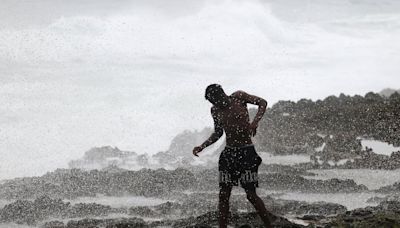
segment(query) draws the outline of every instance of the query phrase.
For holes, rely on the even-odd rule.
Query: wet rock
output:
[[[348,161],[344,164],[336,168],[353,169],[381,169],[390,170],[399,169],[400,167],[400,151],[394,152],[390,156],[379,154],[374,153],[372,150],[365,150],[367,151],[362,151],[359,158],[354,158],[353,161]]]
[[[400,191],[400,182],[396,182],[395,184],[387,186],[382,187],[375,191],[381,193],[387,193],[385,194],[392,193],[399,193]]]
[[[391,228],[400,226],[400,219],[399,215],[392,212],[380,212],[378,213],[373,213],[366,215],[365,213],[363,216],[351,215],[341,215],[332,220],[331,222],[327,223],[325,227],[368,227]]]
[[[289,191],[293,191],[317,193],[326,193],[349,192],[359,192],[366,191],[369,189],[364,185],[359,185],[352,179],[343,180],[335,178],[327,180],[308,179],[300,175],[311,175],[302,168],[291,168],[281,167],[286,170],[282,173],[275,172],[271,173],[264,173],[260,171],[258,176],[260,187],[268,190]],[[204,170],[197,174],[198,178],[196,183],[189,189],[193,191],[218,191],[218,169],[211,169],[209,170]],[[271,168],[277,170],[280,167],[276,166]],[[299,170],[299,174],[295,172]]]
[[[173,225],[174,228],[193,227],[201,227],[218,226],[218,211],[214,211],[195,217],[191,217],[183,219],[177,220]],[[250,213],[230,213],[228,217],[228,223],[236,227],[246,226],[255,227],[264,227],[264,225],[257,213],[254,212]],[[273,227],[284,227],[291,228],[304,227],[297,224],[292,223],[284,218],[271,215],[270,219],[271,219]]]
[[[137,207],[132,207],[128,209],[128,214],[130,215],[134,215],[144,217],[155,217],[160,216],[160,213],[157,212],[151,208],[147,206],[135,206]]]
[[[370,203],[379,203],[385,200],[385,197],[372,197],[370,198],[365,202]]]
[[[1,211],[0,217],[0,221],[5,222],[12,222],[20,224],[24,224],[33,225],[39,221],[44,220],[50,217],[59,217],[64,215],[70,206],[70,203],[65,203],[60,199],[52,199],[47,196],[43,196],[38,198],[33,201],[23,200],[18,200],[12,203],[5,206]]]
[[[356,184],[354,180],[347,179],[347,180],[334,179],[324,180],[307,179],[301,176],[297,175],[288,175],[277,173],[270,174],[259,174],[260,183],[267,189],[274,190],[285,190],[307,192],[321,192],[325,193],[342,192],[359,192],[369,190],[365,185],[360,185]]]
[[[375,208],[381,211],[393,211],[400,214],[400,202],[398,201],[383,201],[376,207]]]
[[[65,226],[63,222],[59,221],[52,221],[44,223],[41,227],[44,228],[65,228]]]
[[[0,185],[0,198],[9,199],[30,199],[38,197],[45,194],[53,198],[72,199],[79,197],[94,197],[99,194],[111,196],[117,196],[129,194],[143,196],[163,196],[171,194],[174,191],[182,191],[190,188],[196,183],[197,179],[189,170],[178,168],[174,170],[158,169],[154,170],[148,169],[143,169],[136,171],[120,171],[114,172],[94,170],[89,171],[85,171],[77,169],[58,169],[54,172],[50,172],[40,177],[18,178],[6,182]]]
[[[373,213],[373,211],[369,209],[359,208],[361,209],[354,209],[356,210],[346,212],[346,215],[348,215],[348,217],[361,217],[363,218],[371,216]]]
[[[195,193],[182,198],[177,202],[168,202],[154,206],[148,206],[132,207],[129,209],[129,213],[134,216],[155,217],[160,217],[167,218],[171,216],[184,217],[197,216],[208,213],[208,212],[217,210],[218,206],[218,194],[214,193]],[[313,214],[327,216],[346,212],[346,207],[338,204],[322,202],[310,203],[298,201],[274,199],[268,196],[263,196],[261,197],[269,211],[274,214],[289,214],[301,216],[307,214]],[[254,207],[247,199],[245,195],[232,195],[230,201],[230,211],[233,213],[249,212],[254,211]]]
[[[53,199],[47,196],[42,196],[33,201],[23,200],[18,200],[5,206],[0,212],[0,222],[12,222],[22,224],[34,225],[41,221],[51,218],[71,218],[89,216],[105,216],[111,213],[123,213],[127,211],[124,209],[118,209],[94,203],[87,204],[83,203],[72,205],[68,202],[64,202],[60,199]]]
[[[326,227],[386,227],[391,228],[396,227],[400,227],[400,202],[394,201],[386,201],[381,203],[375,207],[369,207],[356,209],[336,216],[326,223]]]
[[[307,221],[318,221],[326,218],[325,216],[317,214],[308,214],[301,217],[298,217],[299,219]]]
[[[169,201],[165,203],[151,207],[153,211],[157,213],[160,216],[168,217],[169,216],[177,216],[181,217],[196,216],[200,214],[203,214],[216,209],[217,208],[218,200],[215,194],[207,198],[203,198],[201,193],[200,195],[194,196],[187,196],[183,198],[178,202],[173,202]],[[208,194],[203,194],[206,195]]]
[[[332,135],[338,138],[326,149],[336,152],[347,152],[345,153],[332,153],[331,159],[340,159],[337,155],[355,154],[360,149],[360,145],[355,140],[357,136],[367,136],[396,145],[400,145],[400,134],[398,134],[400,123],[398,112],[400,101],[396,96],[385,98],[375,93],[370,92],[363,96],[347,96],[343,94],[339,96],[330,96],[322,100],[313,101],[305,99],[302,99],[297,102],[289,101],[279,101],[266,111],[264,118],[260,121],[258,130],[260,134],[256,135],[255,140],[261,150],[266,151],[273,151],[277,153],[300,152],[305,152],[306,145],[316,148],[322,144],[320,139],[314,136],[324,135],[328,136]],[[299,148],[288,150],[284,148],[297,147]],[[328,159],[330,155],[328,150],[326,151]],[[329,137],[327,137],[320,137],[325,139]]]
[[[261,197],[265,204],[267,210],[274,214],[279,214],[283,215],[287,214],[301,216],[309,214],[312,214],[324,216],[334,215],[346,212],[347,211],[346,207],[335,203],[319,202],[309,203],[301,201],[288,200],[274,199],[270,197],[265,197]],[[231,205],[232,210],[236,209],[236,211],[254,211],[253,205],[249,203],[245,197],[241,196],[231,196]]]
[[[55,221],[45,223],[42,227],[44,228],[51,227],[51,225],[58,225],[64,228],[93,228],[91,227],[121,228],[160,227],[186,228],[191,227],[201,228],[218,227],[218,211],[211,211],[198,216],[193,216],[185,218],[172,220],[170,219],[161,220],[161,221],[146,222],[142,219],[133,217],[131,218],[96,219],[87,218],[78,220],[69,220],[63,227],[61,222]],[[230,213],[228,219],[229,224],[235,227],[252,227],[256,228],[260,227],[264,227],[264,225],[257,213],[253,212],[251,213]],[[282,227],[289,228],[299,228],[303,226],[293,223],[282,217],[271,215],[270,218],[274,227],[278,228]]]
[[[322,202],[309,203],[298,201],[286,201],[282,202],[280,206],[279,206],[272,210],[274,211],[285,214],[295,214],[299,215],[310,214],[316,214],[325,216],[330,215],[332,215],[345,212],[347,208],[343,206],[338,204]]]
[[[95,203],[88,203],[90,204],[82,203],[78,203],[69,208],[66,212],[66,217],[70,218],[86,216],[105,216],[113,212],[115,211],[109,206],[107,206]]]
[[[114,228],[145,228],[149,227],[143,219],[132,217],[134,218],[126,218],[104,219],[89,219],[89,218],[78,220],[70,220],[65,227],[66,228],[95,228],[99,227]]]

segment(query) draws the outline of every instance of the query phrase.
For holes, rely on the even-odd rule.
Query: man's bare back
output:
[[[211,112],[214,122],[214,132],[204,143],[199,146],[194,148],[193,153],[195,156],[205,148],[214,143],[222,136],[225,130],[226,136],[226,142],[227,146],[236,147],[252,144],[251,137],[255,135],[258,124],[266,110],[267,104],[266,100],[240,90],[233,93],[229,96],[218,97],[218,100],[214,101],[214,105],[211,108]],[[247,103],[258,105],[258,111],[251,124],[247,107]]]
[[[226,137],[226,145],[233,147],[235,147],[252,144],[250,129],[250,119],[246,101],[242,97],[245,92],[238,91],[229,95],[230,101],[228,106],[221,108],[214,105],[211,109],[211,111],[215,124],[215,128],[221,128],[225,131]]]

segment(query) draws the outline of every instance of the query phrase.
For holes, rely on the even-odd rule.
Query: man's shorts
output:
[[[226,146],[220,155],[219,160],[218,166],[219,174],[219,187],[236,186],[240,183],[241,187],[245,189],[253,190],[257,187],[259,187],[258,180],[258,168],[262,161],[261,157],[257,154],[253,144],[240,147],[230,147]]]

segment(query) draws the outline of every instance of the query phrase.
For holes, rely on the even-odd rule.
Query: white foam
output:
[[[292,165],[302,163],[310,162],[310,156],[308,155],[274,155],[270,153],[266,152],[258,152],[259,155],[262,159],[264,164],[275,164],[288,165]]]
[[[73,204],[82,203],[96,203],[104,205],[108,205],[115,208],[122,207],[143,206],[152,206],[164,203],[168,201],[163,199],[155,198],[151,197],[135,196],[113,197],[109,196],[99,196],[95,197],[82,197],[72,200],[64,200],[70,202]]]
[[[366,149],[366,147],[371,148],[372,148],[373,152],[377,154],[381,154],[390,156],[392,153],[393,152],[400,151],[400,147],[396,147],[388,143],[377,140],[369,139],[362,139],[361,142],[363,149]]]
[[[318,152],[322,152],[326,145],[325,141],[320,147],[315,148],[315,151]]]

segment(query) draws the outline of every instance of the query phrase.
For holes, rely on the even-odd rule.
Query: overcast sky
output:
[[[37,175],[66,165],[69,160],[81,157],[85,151],[95,146],[112,145],[121,149],[151,154],[167,149],[172,138],[185,129],[201,129],[212,124],[208,104],[204,99],[204,88],[211,83],[221,83],[228,94],[239,89],[266,98],[270,104],[282,99],[297,100],[301,98],[321,99],[332,94],[364,94],[369,91],[379,91],[387,87],[400,88],[400,0],[274,0],[270,1],[160,0],[119,0],[2,0],[0,11],[0,131],[0,178]]]

